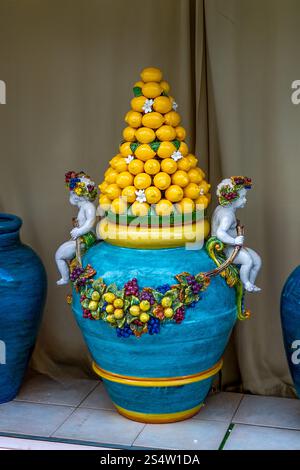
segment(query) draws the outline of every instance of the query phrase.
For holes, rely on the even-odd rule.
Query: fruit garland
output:
[[[161,325],[170,322],[180,324],[184,319],[186,306],[194,307],[200,299],[200,293],[207,289],[210,279],[201,272],[195,276],[185,272],[174,276],[178,283],[171,286],[167,284],[154,288],[147,287],[140,289],[136,278],[130,280],[120,289],[114,284],[106,285],[102,278],[94,279],[96,272],[89,264],[84,268],[77,265],[75,260],[70,266],[71,270],[70,278],[74,288],[79,294],[84,318],[92,320],[103,320],[116,329],[117,336],[126,338],[132,335],[139,337],[143,334],[147,333],[151,335],[159,333]],[[71,303],[70,296],[67,302]]]

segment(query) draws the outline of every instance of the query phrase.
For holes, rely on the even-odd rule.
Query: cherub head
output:
[[[243,176],[233,176],[233,177],[222,180],[220,184],[217,187],[217,194],[220,205],[225,206],[231,205],[237,208],[243,208],[247,201],[246,196],[247,190],[251,189],[252,185],[251,179]]]
[[[81,171],[81,172],[77,173],[73,171],[70,171],[65,174],[65,180],[66,186],[70,192],[70,196],[69,200],[72,205],[77,205],[84,200],[87,201],[94,201],[97,195],[97,191],[95,183],[92,181],[88,175]]]

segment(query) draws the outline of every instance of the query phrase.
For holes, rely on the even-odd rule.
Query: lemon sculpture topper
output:
[[[208,232],[208,223],[204,218],[204,212],[210,201],[210,187],[205,178],[205,174],[199,166],[197,157],[191,153],[185,140],[186,136],[186,129],[181,124],[181,117],[177,109],[178,105],[170,94],[170,84],[163,79],[162,71],[154,67],[147,67],[141,73],[141,80],[135,83],[133,88],[134,96],[131,100],[131,109],[125,115],[126,126],[122,134],[124,140],[120,143],[118,152],[110,161],[110,166],[105,173],[103,182],[99,186],[100,191],[99,202],[100,210],[108,216],[98,226],[99,237],[118,245],[144,248],[181,246],[187,242],[202,241]],[[135,230],[138,222],[139,230]]]

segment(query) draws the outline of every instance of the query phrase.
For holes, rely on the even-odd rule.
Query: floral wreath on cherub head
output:
[[[65,174],[65,180],[66,186],[69,190],[74,192],[77,196],[82,197],[86,197],[89,201],[94,201],[97,195],[97,191],[95,183],[91,180],[89,176],[82,171],[78,173],[70,171]]]
[[[242,189],[251,189],[252,185],[252,179],[244,176],[233,176],[229,179],[225,179],[218,185],[217,189],[217,193],[219,204],[223,206],[227,205],[231,203],[239,198],[239,191]]]

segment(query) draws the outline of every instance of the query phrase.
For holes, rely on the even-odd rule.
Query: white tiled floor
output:
[[[17,399],[12,402],[0,405],[0,449],[19,449],[68,448],[72,446],[82,449],[102,448],[106,446],[116,448],[194,449],[219,449],[224,439],[229,426],[233,422],[233,428],[227,438],[223,449],[300,449],[300,400],[257,396],[223,392],[209,396],[205,405],[194,418],[179,423],[159,425],[146,425],[125,419],[116,412],[101,382],[91,380],[67,379],[59,383],[43,376],[38,375],[26,381]]]
[[[144,427],[144,424],[129,420],[121,416],[114,411],[89,409],[85,408],[78,408],[53,435],[54,437],[68,439],[79,439],[83,441],[129,446],[132,444]]]
[[[80,409],[82,407],[96,409],[110,410],[114,410],[114,407],[104,387],[103,383],[99,383],[93,391],[87,397],[80,405]]]
[[[300,450],[300,431],[294,431],[283,429],[264,427],[238,424],[234,427],[230,435],[230,438],[225,442],[224,450]]]
[[[300,430],[300,401],[295,399],[271,397],[266,397],[251,395],[245,395],[233,419],[234,423],[248,424],[260,426],[267,426],[281,428]]]
[[[75,408],[65,406],[45,405],[34,403],[28,403],[13,401],[8,403],[0,405],[0,432],[4,433],[27,434],[37,436],[50,437],[62,423],[71,415]]]
[[[243,397],[243,395],[239,393],[232,393],[230,392],[224,393],[220,392],[212,395],[207,398],[205,406],[199,412],[193,419],[200,419],[218,421],[223,421],[230,424],[235,413]]]
[[[226,422],[217,421],[199,420],[194,420],[189,420],[176,423],[160,425],[162,424],[147,424],[134,442],[134,445],[147,448],[164,449],[214,450],[218,449],[228,428]]]
[[[85,399],[90,392],[97,386],[97,381],[91,380],[85,380],[83,379],[79,380],[67,378],[62,381],[57,382],[43,375],[38,374],[27,379],[22,388],[16,400],[22,401],[58,405],[77,406],[81,401]]]
[[[90,446],[69,444],[60,442],[53,442],[37,440],[21,438],[1,437],[0,435],[0,450],[62,450],[93,450],[106,449],[108,448]]]

